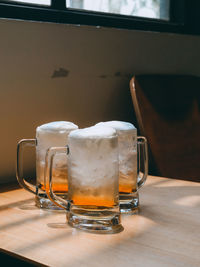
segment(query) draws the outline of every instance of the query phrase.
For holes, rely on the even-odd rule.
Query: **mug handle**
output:
[[[68,156],[69,152],[69,147],[67,146],[65,147],[51,147],[47,150],[45,158],[45,176],[46,192],[49,199],[56,205],[61,208],[66,209],[68,210],[69,202],[64,199],[56,195],[53,191],[52,186],[53,186],[52,181],[52,175],[53,161],[56,154],[57,153],[66,153]]]
[[[143,160],[143,174],[141,178],[139,174],[138,175],[138,183],[137,181],[138,189],[140,189],[145,183],[147,178],[148,172],[148,152],[147,139],[143,136],[138,136],[137,139],[138,157],[138,173],[140,173],[141,163],[141,157]]]
[[[17,180],[20,185],[25,189],[30,192],[34,194],[38,194],[36,193],[37,191],[36,186],[33,185],[25,180],[23,176],[23,156],[22,158],[23,152],[23,148],[26,146],[36,146],[36,139],[23,139],[19,141],[17,145],[17,159],[16,174]]]

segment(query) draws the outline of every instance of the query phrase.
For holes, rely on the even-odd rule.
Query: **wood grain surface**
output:
[[[72,228],[67,225],[65,212],[52,212],[39,209],[34,206],[34,200],[31,194],[22,189],[15,189],[5,192],[0,192],[0,248],[4,249],[11,252],[42,264],[50,266],[88,266],[96,267],[103,266],[179,266],[196,267],[200,266],[200,183],[148,176],[146,185],[140,190],[140,203],[141,207],[139,215],[126,216],[122,216],[122,223],[125,229],[121,233],[110,235],[101,235],[88,233]]]

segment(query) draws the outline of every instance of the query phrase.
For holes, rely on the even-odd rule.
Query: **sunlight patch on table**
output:
[[[193,196],[188,196],[181,198],[178,199],[174,201],[175,203],[176,204],[182,206],[190,207],[199,206],[200,204],[200,196],[198,195],[191,195]]]

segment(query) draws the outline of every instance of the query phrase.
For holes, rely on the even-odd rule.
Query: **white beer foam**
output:
[[[111,127],[110,127],[103,125],[95,125],[97,126],[92,126],[87,128],[81,129],[76,130],[70,133],[69,136],[73,138],[97,139],[102,138],[107,138],[116,137],[116,130]]]
[[[89,188],[93,187],[94,188],[101,186],[112,185],[116,184],[118,179],[118,140],[116,131],[113,128],[104,126],[94,126],[83,129],[75,130],[69,134],[69,140],[70,178],[70,182],[73,186],[77,186],[80,184]]]
[[[71,131],[78,129],[78,126],[71,122],[65,121],[53,121],[55,122],[50,122],[37,127],[36,130],[37,147],[36,151],[37,155],[37,159],[44,162],[47,149],[51,147],[62,147],[67,145],[68,141],[68,136]],[[56,161],[57,163],[59,158],[63,157],[62,163],[61,161],[60,164],[66,164],[66,158],[63,154],[63,156],[56,156],[55,159],[55,163]]]
[[[78,126],[71,122],[65,121],[55,121],[53,122],[47,123],[37,127],[36,132],[45,131],[45,132],[52,131],[60,132],[61,131],[69,131],[73,130],[78,129]]]
[[[137,130],[133,124],[128,122],[122,121],[107,121],[105,122],[100,122],[95,125],[98,126],[108,126],[114,128],[117,132],[117,134],[120,134],[126,132],[137,132]]]

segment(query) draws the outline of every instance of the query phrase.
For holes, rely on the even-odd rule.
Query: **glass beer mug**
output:
[[[148,172],[148,153],[147,142],[145,137],[137,136],[137,129],[131,123],[120,121],[109,121],[96,124],[99,125],[103,125],[111,127],[115,129],[117,133],[118,137],[119,149],[119,188],[120,210],[123,213],[128,213],[133,214],[138,212],[139,206],[139,196],[138,191],[144,184],[146,180]]]
[[[35,198],[36,206],[40,208],[55,209],[59,209],[48,198],[46,194],[45,171],[45,158],[46,152],[49,147],[55,146],[62,147],[67,145],[69,133],[73,130],[78,129],[78,126],[70,122],[64,121],[57,121],[41,125],[36,130],[36,139],[23,139],[18,143],[17,148],[17,170],[16,174],[19,184],[31,193],[35,194]],[[63,197],[67,197],[66,196],[68,190],[67,185],[67,159],[66,154],[62,154],[56,155],[53,168],[53,191]],[[35,186],[25,180],[23,176],[23,166],[22,162],[23,154],[23,148],[26,146],[36,146],[36,184]]]
[[[48,161],[50,164],[49,171],[49,175],[47,175],[47,193],[54,203],[65,208],[68,204],[67,215],[67,219],[70,226],[91,232],[104,233],[115,233],[121,231],[123,228],[120,223],[119,199],[118,182],[119,175],[118,168],[118,138],[115,130],[109,127],[98,127],[93,126],[88,128],[75,130],[69,134],[68,141],[68,147],[62,148],[50,148],[47,154]],[[65,200],[54,194],[52,186],[52,165],[54,157],[57,153],[66,151],[68,155],[68,201]],[[65,206],[60,205],[61,201]]]

